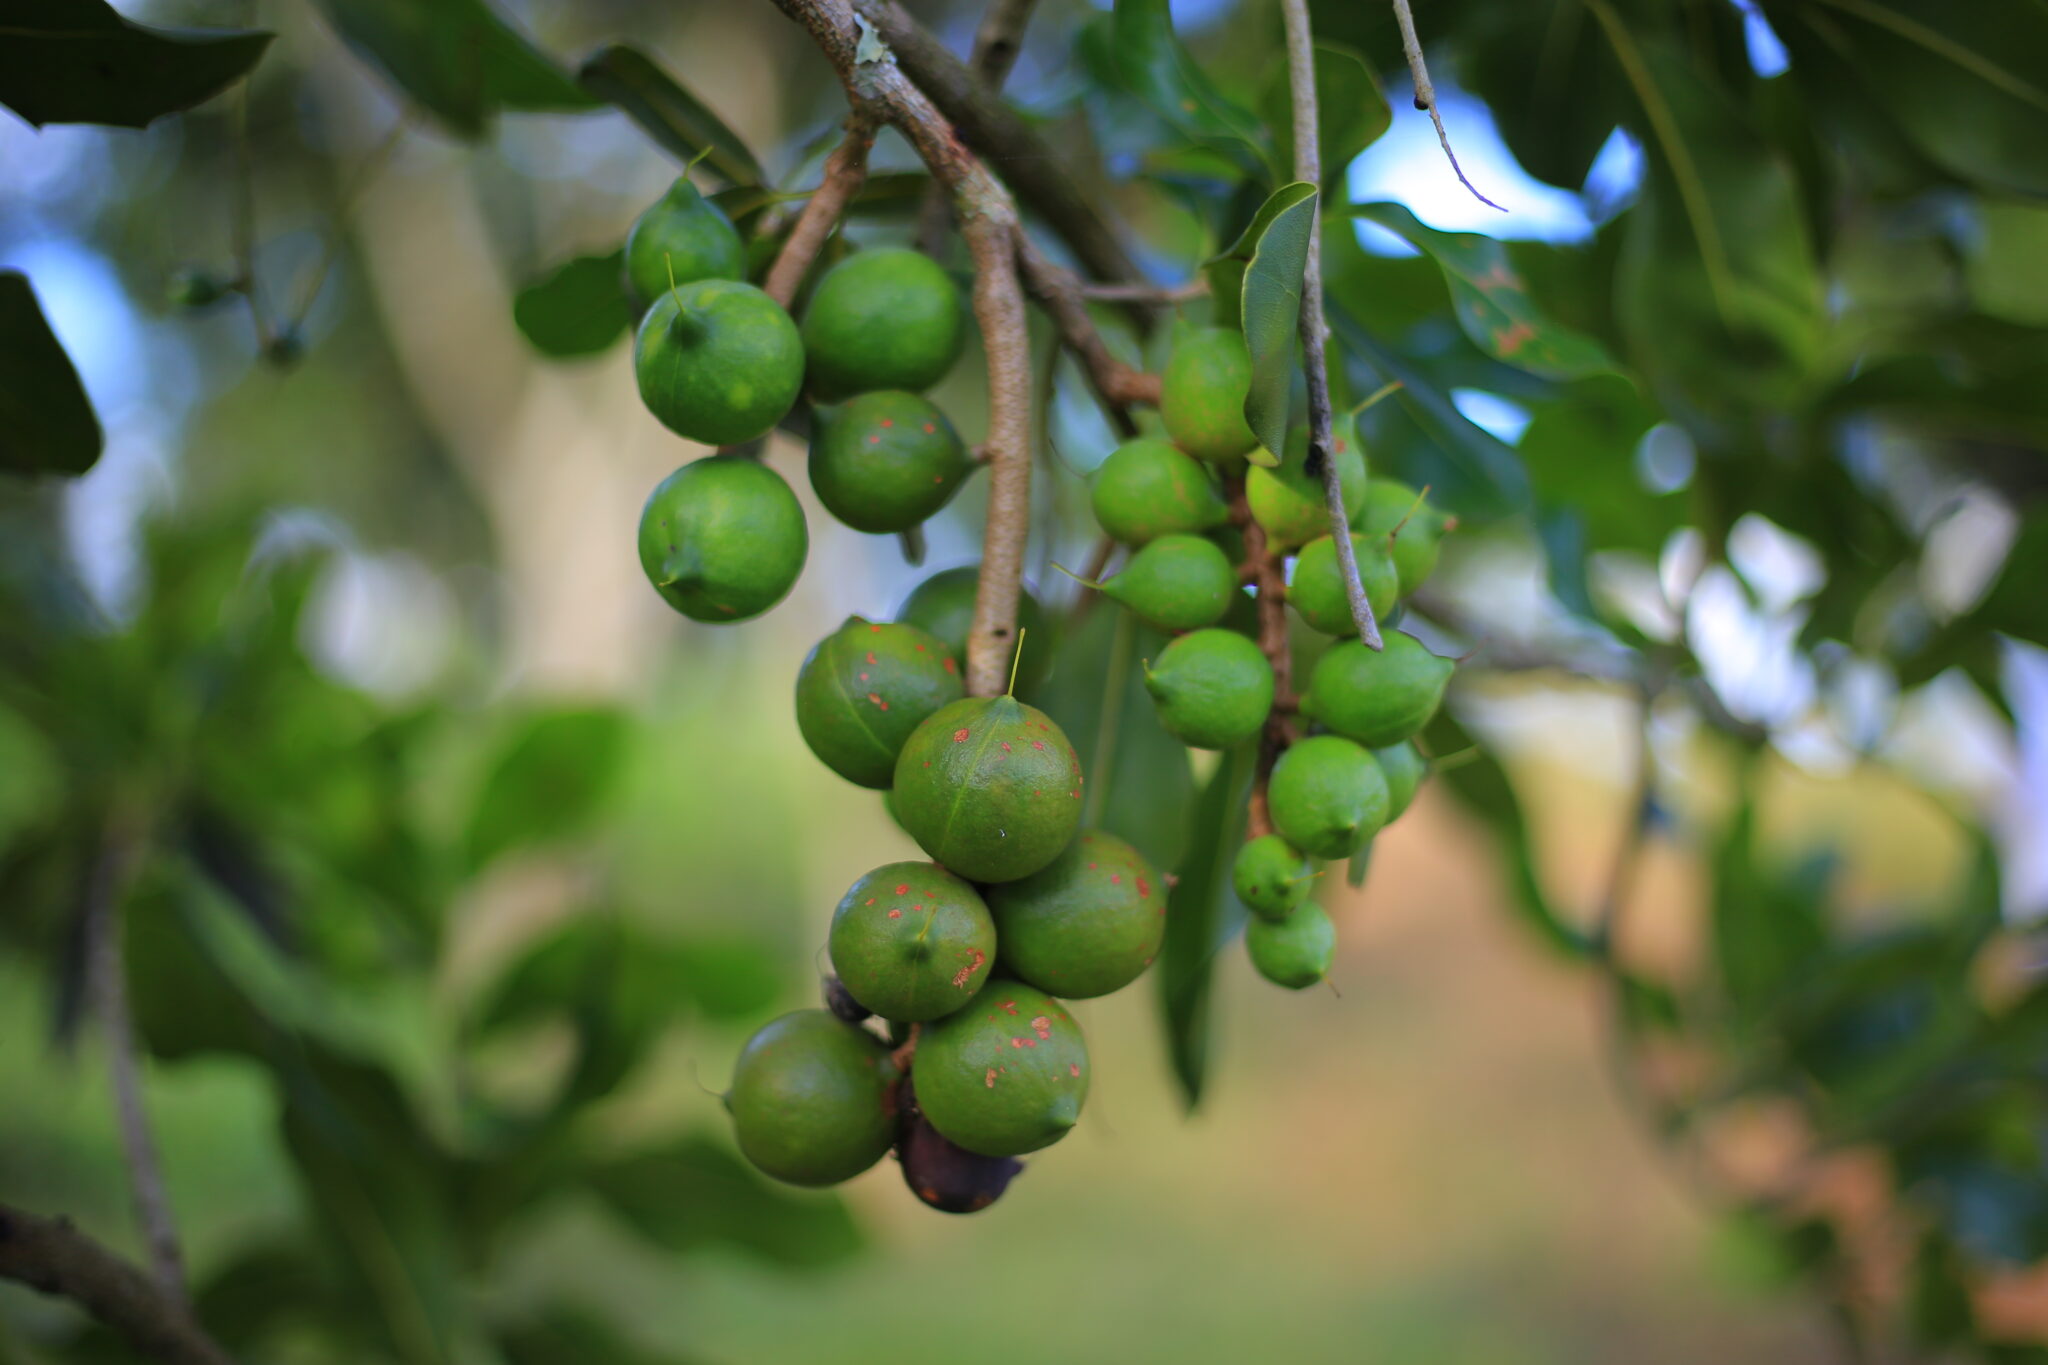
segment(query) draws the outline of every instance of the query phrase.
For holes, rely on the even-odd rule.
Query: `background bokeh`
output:
[[[0,486],[0,564],[91,618],[57,703],[106,739],[89,768],[96,791],[207,767],[243,804],[225,812],[304,956],[262,988],[262,962],[235,978],[303,1036],[378,1059],[452,1150],[476,1140],[467,1100],[532,1104],[572,1066],[572,1029],[554,1016],[480,1022],[497,980],[532,945],[576,919],[615,917],[688,952],[638,1066],[576,1116],[575,1145],[593,1161],[723,1129],[716,1094],[747,1031],[814,998],[829,910],[854,875],[914,850],[871,794],[826,774],[789,723],[789,684],[807,648],[849,613],[884,616],[924,572],[975,558],[980,482],[930,525],[926,570],[826,517],[809,496],[800,444],[778,433],[767,456],[806,500],[812,557],[792,599],[742,630],[687,624],[646,589],[631,537],[645,491],[693,452],[641,409],[626,347],[565,364],[539,358],[511,323],[512,292],[571,253],[606,250],[677,170],[622,114],[508,115],[476,145],[441,136],[334,37],[313,5],[163,0],[120,8],[154,24],[262,24],[280,35],[249,88],[140,133],[0,121],[0,265],[26,271],[107,428],[106,456],[76,483]],[[1326,890],[1343,944],[1329,989],[1287,996],[1221,955],[1214,1071],[1198,1111],[1184,1113],[1145,985],[1080,1009],[1099,1071],[1086,1123],[980,1217],[944,1219],[907,1198],[889,1161],[846,1187],[851,1223],[819,1223],[814,1255],[707,1232],[647,1240],[588,1192],[537,1198],[455,1296],[487,1318],[558,1299],[605,1315],[647,1360],[940,1362],[1024,1349],[1124,1361],[1808,1361],[1843,1349],[1779,1237],[1731,1211],[1728,1189],[1783,1160],[1782,1114],[1743,1114],[1709,1155],[1662,1135],[1632,1100],[1607,998],[1527,927],[1497,834],[1437,781],[1376,847],[1367,884]],[[2008,637],[1990,668],[1910,685],[1833,665],[1800,638],[1822,559],[1797,533],[1750,514],[1674,616],[1668,596],[1698,538],[1595,568],[1596,587],[1685,643],[1726,708],[1770,739],[1739,761],[1683,707],[1657,707],[1647,730],[1661,801],[1630,901],[1630,953],[1676,978],[1702,962],[1714,834],[1747,791],[1766,858],[1833,851],[1842,913],[1874,931],[1922,922],[1971,878],[1982,830],[1999,851],[2004,922],[2018,932],[2048,905],[2048,655]],[[71,848],[59,793],[85,766],[0,705],[0,922],[0,1198],[73,1217],[118,1248],[137,1251],[97,1034],[76,1025],[65,877],[32,859]],[[1571,924],[1590,925],[1633,812],[1634,709],[1626,688],[1558,673],[1497,672],[1460,685],[1455,714],[1505,765],[1529,818],[1540,885]],[[755,148],[781,185],[810,181],[840,99],[826,67],[771,5],[532,2],[498,7],[555,54],[625,37],[651,51]],[[150,1062],[145,1087],[196,1283],[299,1225],[308,1199],[278,1138],[288,1087],[237,1049],[190,1045]],[[1460,190],[1406,93],[1390,26],[1369,31],[1395,121],[1347,173],[1354,199],[1404,202],[1428,225],[1591,250],[1642,185],[1642,147],[1617,128],[1578,190],[1529,178],[1446,62],[1444,109],[1468,172],[1510,211],[1486,211]],[[1916,589],[1958,617],[1999,578],[2033,489],[1929,474],[1910,510]],[[1067,609],[1091,541],[1083,478],[1112,440],[1077,384],[1054,399],[1032,575],[1049,607]],[[1529,528],[1505,523],[1453,537],[1443,576],[1492,637],[1514,642],[1566,621]],[[166,286],[182,268],[230,273],[245,118],[260,294],[304,354],[269,364],[240,303],[173,310]],[[1045,0],[1011,93],[1055,124],[1087,79],[1069,52],[1091,5]],[[1274,60],[1270,7],[1208,0],[1173,6],[1184,37],[1228,81]],[[1195,214],[1122,179],[1098,187],[1161,276],[1181,276],[1213,247]],[[0,1360],[122,1359],[58,1305],[0,1286]],[[176,913],[251,963],[265,951],[222,893],[187,893],[170,866],[142,874],[135,916]],[[2048,255],[1965,261],[2044,327]],[[1530,422],[1525,394],[1452,385],[1463,417],[1512,446]],[[554,724],[601,779],[506,768],[529,727]],[[265,1361],[382,1358],[311,1319],[267,1341]],[[1682,429],[1662,424],[1635,454],[1645,485],[1684,488],[1697,457]],[[190,998],[137,1002],[144,1031],[186,1023],[229,988],[195,977]],[[971,440],[984,425],[977,354],[937,394]],[[233,706],[185,729],[149,718],[222,676]],[[1850,1155],[1814,1198],[1853,1210],[1886,1197]],[[360,744],[393,755],[389,771],[337,795],[329,778]],[[2048,1299],[2011,1279],[2001,1309],[2020,1332],[2048,1328]],[[2010,994],[2034,978],[2025,937],[1981,972]],[[958,51],[971,42],[976,6],[916,7]],[[1767,78],[1786,61],[1762,16],[1745,13],[1749,60]],[[2008,208],[2021,242],[2048,243],[2048,209]],[[382,861],[383,879],[334,874],[341,854]],[[1361,227],[1372,261],[1409,250]],[[853,235],[902,237],[907,220],[881,218]]]

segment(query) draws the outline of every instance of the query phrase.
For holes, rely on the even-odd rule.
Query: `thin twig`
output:
[[[1345,585],[1351,613],[1361,641],[1373,651],[1383,649],[1383,641],[1359,573],[1338,467],[1330,457],[1333,421],[1326,363],[1319,238],[1320,190],[1316,198],[1317,222],[1311,226],[1304,266],[1299,325],[1309,406],[1309,466],[1321,472],[1339,570]],[[1321,179],[1314,49],[1307,0],[1283,0],[1292,109],[1295,179],[1320,187]]]
[[[1128,410],[1129,404],[1158,405],[1161,394],[1160,377],[1133,368],[1113,355],[1090,317],[1076,277],[1047,258],[1021,229],[1016,236],[1016,250],[1024,282],[1054,321],[1066,346],[1081,362],[1092,389],[1103,404],[1121,438],[1136,435],[1137,427]]]
[[[70,1299],[99,1321],[122,1334],[140,1353],[177,1365],[233,1365],[231,1358],[197,1323],[181,1300],[165,1295],[146,1273],[75,1229],[66,1218],[48,1219],[0,1204],[0,1278],[14,1280],[40,1292]]]
[[[1196,276],[1177,284],[1161,285],[1146,283],[1113,283],[1077,282],[1076,289],[1085,299],[1109,302],[1131,302],[1164,305],[1171,305],[1207,296],[1211,290],[1206,278]]]
[[[165,1297],[182,1302],[186,1296],[181,1253],[141,1087],[136,1045],[127,999],[122,927],[123,904],[148,837],[143,817],[118,804],[108,817],[85,889],[84,914],[87,990],[104,1038],[123,1151],[137,1217],[157,1285]]]
[[[281,329],[282,335],[293,335],[302,329],[318,298],[325,281],[341,251],[344,223],[360,196],[383,168],[402,140],[410,120],[402,114],[380,142],[368,153],[338,194],[331,212],[334,219],[318,261],[309,276],[290,319]]]
[[[823,167],[821,183],[804,206],[761,286],[770,297],[788,308],[803,279],[844,210],[863,185],[877,125],[874,116],[858,110],[847,119],[845,138],[836,146]]]
[[[238,272],[233,286],[243,297],[248,308],[260,350],[268,353],[276,338],[263,309],[255,266],[255,205],[254,174],[248,126],[249,87],[245,81],[238,93],[234,120],[233,139],[236,163],[234,194],[231,210],[232,249]]]
[[[1463,171],[1452,148],[1439,109],[1415,27],[1409,0],[1393,0],[1393,6],[1401,33],[1404,53],[1414,86],[1414,106],[1429,114],[1443,150],[1458,180],[1480,202],[1503,212],[1508,210],[1480,192]]]
[[[857,16],[850,0],[776,0],[778,7],[807,30],[839,74],[853,108],[902,130],[934,176],[950,188],[975,269],[973,304],[988,365],[990,491],[974,617],[968,640],[967,681],[969,695],[992,696],[1002,692],[1016,641],[1016,621],[1030,516],[1031,386],[1028,328],[1016,264],[1017,209],[1008,191],[973,155],[927,96],[899,67],[880,20]]]

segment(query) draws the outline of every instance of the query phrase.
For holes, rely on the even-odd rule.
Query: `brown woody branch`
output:
[[[994,165],[1018,196],[1066,245],[1088,275],[1101,280],[1137,281],[1143,276],[1122,243],[1031,124],[985,84],[975,70],[952,53],[893,0],[854,0],[855,7],[887,44],[903,72],[951,124],[963,143]]]
[[[992,0],[978,29],[968,65],[991,95],[1000,92],[1021,50],[1024,35],[1037,0]],[[937,257],[952,215],[944,187],[934,184],[927,193],[920,210],[917,240],[920,251]]]
[[[1267,797],[1271,773],[1280,756],[1297,736],[1296,725],[1290,718],[1299,708],[1292,682],[1292,656],[1286,610],[1286,590],[1282,555],[1270,547],[1263,527],[1251,516],[1242,477],[1229,481],[1231,522],[1240,528],[1245,544],[1245,558],[1239,574],[1256,586],[1257,644],[1274,672],[1274,705],[1261,732],[1258,758],[1248,804],[1247,837],[1256,838],[1274,832]]]
[[[973,308],[982,333],[988,366],[990,491],[975,611],[968,642],[967,682],[970,695],[989,696],[1002,692],[1016,637],[1016,621],[1029,519],[1031,377],[1025,309],[1015,263],[1016,207],[1007,189],[989,173],[926,95],[900,68],[888,32],[874,18],[857,18],[852,0],[776,0],[779,9],[803,26],[836,69],[856,114],[894,125],[906,136],[934,176],[949,188],[975,267]]]
[[[181,1300],[164,1293],[145,1272],[78,1231],[65,1219],[48,1219],[0,1204],[0,1278],[14,1280],[40,1292],[70,1299],[99,1321],[122,1334],[141,1353],[177,1365],[234,1365],[230,1356],[199,1325]]]
[[[1157,406],[1161,398],[1160,378],[1124,363],[1111,352],[1091,318],[1077,277],[1047,258],[1021,229],[1017,234],[1016,249],[1024,283],[1054,321],[1067,348],[1080,360],[1089,383],[1107,410],[1121,437],[1135,436],[1137,428],[1127,408],[1133,404]]]
[[[182,1257],[155,1143],[142,1093],[136,1043],[128,1002],[123,940],[123,905],[149,838],[147,817],[128,800],[117,800],[107,815],[98,850],[88,876],[82,908],[88,995],[103,1036],[122,1147],[138,1223],[160,1291],[177,1301],[185,1297]]]
[[[858,194],[866,178],[867,161],[877,128],[874,117],[858,109],[847,120],[845,139],[830,154],[823,168],[821,182],[798,217],[762,284],[763,290],[787,309],[804,277],[850,201]]]
[[[1157,305],[1173,305],[1206,296],[1210,291],[1209,282],[1199,275],[1177,284],[1159,285],[1147,283],[1100,283],[1078,280],[1076,288],[1084,298],[1100,301],[1143,303]]]

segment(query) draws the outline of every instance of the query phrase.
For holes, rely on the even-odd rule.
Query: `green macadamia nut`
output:
[[[1230,510],[1208,469],[1172,445],[1156,438],[1138,437],[1119,446],[1094,473],[1090,502],[1096,519],[1106,534],[1127,545],[1142,545],[1163,535],[1198,533],[1226,525]]]
[[[908,530],[946,505],[974,466],[946,414],[913,393],[884,389],[858,395],[820,420],[811,440],[811,486],[828,512],[856,530],[879,534]]]
[[[886,788],[892,783],[897,755],[918,724],[937,709],[965,695],[958,662],[940,641],[913,626],[870,622],[855,616],[816,645],[800,667],[794,705],[799,729],[812,752],[842,777],[865,787]]]
[[[1436,565],[1443,536],[1453,523],[1409,485],[1389,480],[1371,480],[1352,520],[1356,528],[1383,541],[1391,537],[1391,556],[1397,572],[1400,596],[1408,597],[1430,576]]]
[[[1387,823],[1391,804],[1387,781],[1376,760],[1360,745],[1340,736],[1324,735],[1310,737],[1290,746],[1275,764],[1268,785],[1268,807],[1275,829],[1289,844],[1315,857],[1334,860],[1351,857]]]
[[[968,565],[937,572],[915,587],[895,611],[897,621],[918,626],[943,642],[964,667],[978,584],[979,565]],[[1020,589],[1017,623],[1022,640],[1021,657],[1017,659],[1015,691],[1028,696],[1051,670],[1053,637],[1042,609],[1028,588]]]
[[[1163,877],[1128,842],[1100,830],[1084,831],[1056,860],[1028,877],[988,887],[988,906],[995,919],[1005,970],[1034,985],[1069,998],[1093,998],[1119,990],[1141,976],[1157,954],[1165,932],[1167,887]]]
[[[1374,749],[1394,745],[1417,734],[1435,715],[1456,662],[1434,654],[1416,638],[1400,631],[1385,634],[1383,651],[1373,651],[1357,640],[1342,640],[1333,644],[1316,663],[1301,702],[1302,712],[1337,733]]]
[[[1144,679],[1163,729],[1184,744],[1201,749],[1225,749],[1256,735],[1271,711],[1276,686],[1272,666],[1252,640],[1235,631],[1213,627],[1190,632],[1173,640],[1147,668]]]
[[[845,1180],[873,1166],[891,1146],[896,1118],[892,1084],[898,1077],[887,1046],[863,1030],[822,1010],[799,1010],[773,1020],[755,1033],[740,1053],[724,1103],[733,1120],[736,1140],[743,1155],[767,1176],[800,1186],[824,1186]]]
[[[1136,550],[1122,570],[1100,585],[1102,593],[1150,625],[1167,632],[1182,632],[1212,625],[1224,616],[1239,590],[1236,572],[1220,548],[1208,538],[1192,535],[1165,535]]]
[[[1062,1002],[1023,982],[996,977],[964,1008],[923,1028],[913,1066],[917,1099],[923,1114],[942,1135],[962,1148],[987,1156],[1016,1156],[1045,1147],[1065,1136],[1078,1122],[1091,1082],[1089,1060],[1081,1029]]]
[[[737,456],[708,456],[681,467],[656,487],[643,508],[638,533],[638,552],[645,575],[671,607],[692,619],[712,623],[736,622],[760,614],[780,601],[797,581],[807,556],[808,534],[801,506],[783,478],[760,463]]]
[[[702,196],[686,178],[678,178],[665,194],[637,217],[625,241],[623,268],[627,293],[636,309],[646,309],[668,289],[708,278],[746,279],[746,250],[738,233],[724,211]]]
[[[1411,804],[1428,772],[1429,765],[1413,742],[1404,741],[1394,745],[1376,748],[1372,751],[1388,781],[1390,793],[1390,822],[1404,813]]]
[[[960,355],[965,319],[959,292],[942,267],[917,250],[890,248],[859,251],[836,264],[819,280],[803,313],[802,344],[808,359],[807,384],[814,398],[832,403],[870,390],[924,391],[944,377]]]
[[[764,436],[791,410],[803,383],[804,355],[795,325],[776,301],[750,284],[724,279],[703,279],[660,294],[642,319],[635,340],[635,371],[642,400],[653,415],[678,435],[710,445],[731,445]]]
[[[1341,637],[1355,635],[1357,628],[1350,609],[1350,599],[1333,538],[1326,534],[1300,549],[1286,598],[1307,623],[1320,632]],[[1399,582],[1385,538],[1352,533],[1351,541],[1357,561],[1361,583],[1376,619],[1383,619],[1397,604]]]
[[[1245,493],[1251,515],[1267,533],[1269,546],[1285,553],[1332,532],[1322,473],[1308,468],[1308,429],[1299,425],[1291,430],[1281,464],[1271,468],[1253,467],[1246,476]],[[1346,510],[1359,507],[1365,500],[1369,486],[1364,452],[1348,419],[1338,422],[1332,432],[1332,458],[1337,468]]]
[[[1245,944],[1254,968],[1266,979],[1288,989],[1305,990],[1325,979],[1334,960],[1336,941],[1334,926],[1322,906],[1306,901],[1281,920],[1253,919],[1246,924]]]
[[[935,1019],[963,1006],[985,981],[997,948],[996,929],[987,904],[969,883],[930,863],[898,862],[879,867],[854,882],[834,912],[828,943],[833,968],[849,993],[871,1012],[895,1021],[914,1022]]]
[[[1194,458],[1220,463],[1242,456],[1259,444],[1243,414],[1251,377],[1251,360],[1243,334],[1232,328],[1193,329],[1177,339],[1162,375],[1160,411],[1167,432],[1175,444]]]
[[[895,808],[900,821],[927,854],[954,873],[980,883],[1006,882],[1027,876],[1049,864],[1071,841],[1079,825],[1083,781],[1079,760],[1061,728],[1042,712],[1009,696],[962,699],[938,710],[918,727],[900,752],[895,773]]]
[[[1245,841],[1233,862],[1233,887],[1246,908],[1262,919],[1283,919],[1309,898],[1318,872],[1313,861],[1277,834],[1267,834]]]

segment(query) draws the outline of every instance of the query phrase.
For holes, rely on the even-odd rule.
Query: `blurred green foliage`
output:
[[[1417,22],[1440,71],[1485,103],[1522,168],[1576,192],[1619,129],[1641,150],[1643,175],[1576,246],[1438,231],[1396,204],[1344,205],[1342,164],[1384,134],[1400,65],[1388,7],[1318,3],[1328,190],[1324,263],[1339,396],[1402,387],[1359,418],[1377,472],[1431,488],[1468,543],[1540,560],[1541,621],[1502,621],[1483,578],[1416,605],[1411,625],[1471,643],[1501,633],[1546,673],[1621,685],[1649,720],[1675,706],[1735,774],[1723,822],[1681,829],[1646,760],[1630,837],[1686,843],[1706,861],[1706,947],[1687,975],[1658,975],[1625,960],[1619,890],[1585,914],[1550,887],[1511,767],[1450,713],[1428,735],[1443,784],[1498,845],[1515,921],[1608,994],[1624,1085],[1649,1128],[1680,1149],[1709,1145],[1722,1112],[1767,1100],[1795,1113],[1815,1155],[1874,1152],[1913,1251],[1907,1291],[1875,1311],[1842,1287],[1868,1249],[1793,1190],[1725,1189],[1748,1261],[1798,1279],[1918,1359],[2048,1360],[2042,1344],[1998,1339],[1972,1291],[1998,1269],[2048,1261],[2048,991],[2037,971],[1990,991],[1992,967],[2040,945],[2002,915],[2001,867],[1986,817],[1957,810],[1972,865],[1952,895],[1874,928],[1827,848],[1787,857],[1760,836],[1759,769],[1811,716],[1761,705],[1702,659],[1687,594],[1718,570],[1814,676],[1855,663],[1903,690],[1948,677],[2007,708],[2000,640],[2048,641],[2048,325],[2047,18],[2038,6],[1877,0],[1759,0],[1788,68],[1761,72],[1741,8],[1720,0],[1417,0]],[[307,502],[457,562],[500,555],[477,489],[453,469],[367,290],[351,286],[321,325],[282,409],[244,382],[213,397],[186,434],[185,502],[146,522],[135,601],[112,610],[81,585],[47,488],[9,487],[0,577],[0,945],[33,973],[59,1039],[82,1025],[84,900],[96,866],[128,864],[125,957],[141,1045],[162,1061],[228,1059],[262,1079],[300,1203],[206,1269],[196,1311],[230,1349],[254,1359],[532,1362],[689,1359],[574,1301],[529,1301],[501,1292],[509,1245],[564,1203],[581,1201],[664,1255],[723,1248],[800,1271],[856,1253],[862,1237],[839,1202],[768,1187],[714,1135],[670,1132],[620,1148],[591,1118],[642,1074],[670,1029],[759,1017],[800,974],[771,932],[681,932],[648,911],[663,872],[764,900],[792,889],[743,787],[678,833],[633,806],[644,769],[710,742],[629,707],[488,695],[495,623],[462,625],[463,667],[399,701],[345,683],[308,656],[308,600],[343,548],[268,513]],[[839,106],[835,84],[789,31],[784,145],[760,153],[638,46],[653,6],[536,7],[545,46],[477,0],[420,6],[321,0],[328,30],[300,27],[258,66],[234,117],[198,109],[164,180],[73,225],[130,272],[176,221],[245,193],[239,161],[312,180],[343,262],[354,257],[334,128],[292,112],[327,98],[312,74],[337,35],[393,97],[457,140],[489,146],[504,112],[615,108],[679,162],[699,153],[763,263]],[[1242,276],[1260,206],[1291,177],[1272,5],[1227,6],[1191,48],[1162,0],[1044,6],[1032,42],[1047,58],[1017,93],[1090,194],[1119,211],[1162,271]],[[1198,773],[1156,725],[1134,667],[1162,642],[1114,612],[1065,621],[1059,666],[1039,697],[1089,764],[1091,815],[1179,873],[1158,986],[1171,1066],[1192,1102],[1222,1041],[1211,988],[1215,953],[1242,925],[1223,870],[1243,822],[1245,754]],[[85,470],[99,445],[32,291],[8,273],[0,349],[7,476]],[[615,259],[599,241],[553,265],[533,216],[509,210],[506,320],[549,357],[597,355],[626,333]],[[456,972],[452,912],[524,859],[594,867],[575,910],[467,979]],[[1974,498],[2009,518],[2012,542],[1965,601],[1933,592],[1944,523]],[[1791,599],[1732,549],[1749,517],[1813,552],[1820,575]],[[860,231],[897,232],[928,184],[920,172],[884,169],[853,207]],[[125,90],[99,121],[144,123],[233,77],[212,67],[191,84]],[[12,52],[0,65],[0,99],[33,120],[48,81]],[[111,1340],[67,1321],[39,1345],[68,1360],[123,1359]],[[1505,434],[1467,415],[1474,390],[1520,409],[1527,427]],[[1690,452],[1681,476],[1642,474],[1660,432]],[[1853,761],[1889,763],[1883,734],[1836,736]],[[1353,223],[1391,229],[1422,254],[1368,251]],[[1602,585],[1630,573],[1662,599],[1646,613]],[[196,49],[248,68],[261,34]],[[1665,1051],[1690,1060],[1682,1086],[1646,1080]],[[1100,321],[1133,354],[1153,344],[1106,309]],[[284,447],[326,421],[328,459]],[[257,301],[246,259],[220,302]],[[924,6],[955,37],[974,7]],[[270,358],[297,358],[298,326],[277,331]],[[607,44],[579,66],[550,53]],[[1085,407],[1076,376],[1053,398]]]

